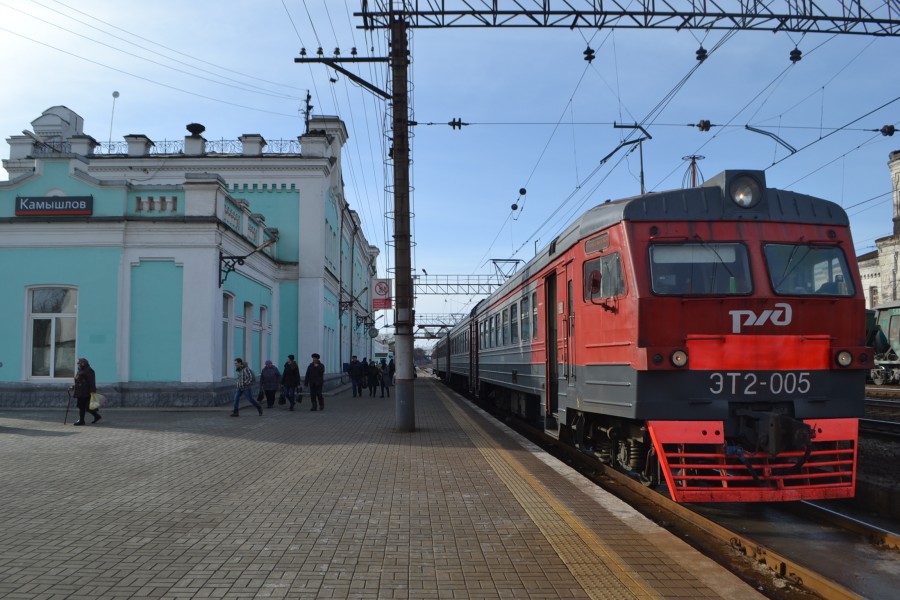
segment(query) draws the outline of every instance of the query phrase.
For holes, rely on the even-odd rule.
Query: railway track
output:
[[[865,418],[859,420],[859,429],[860,435],[896,443],[900,442],[900,422]]]
[[[900,390],[898,390],[898,395],[894,397],[871,397],[868,387],[866,391],[865,411],[864,415],[866,418],[879,420],[900,422]]]
[[[861,598],[856,592],[809,565],[810,560],[804,551],[799,558],[789,553],[776,550],[753,538],[718,522],[703,511],[703,505],[694,506],[675,503],[663,494],[648,488],[624,474],[607,466],[535,428],[513,419],[507,425],[579,471],[591,480],[635,507],[647,516],[669,529],[773,598],[796,598],[811,593],[826,599]],[[835,510],[811,503],[784,503],[777,506],[777,510],[791,512],[811,529],[825,523],[858,538],[859,543],[876,548],[875,552],[900,551],[900,536],[896,533],[841,514]],[[769,568],[761,571],[760,566]]]

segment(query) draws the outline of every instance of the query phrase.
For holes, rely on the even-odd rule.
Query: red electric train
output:
[[[873,367],[872,349],[866,346],[865,305],[846,212],[833,202],[766,186],[764,171],[725,171],[699,187],[648,194],[598,205],[583,215],[440,340],[433,352],[436,375],[480,401],[533,422],[586,452],[653,485],[665,480],[672,497],[680,502],[775,501],[852,497],[855,493],[858,420],[862,415],[866,372]]]

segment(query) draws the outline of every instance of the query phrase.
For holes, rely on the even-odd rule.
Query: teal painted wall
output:
[[[282,365],[287,359],[288,354],[298,355],[297,341],[298,331],[298,282],[285,282],[280,285],[280,310],[278,318],[280,324],[279,337],[279,357]]]
[[[277,245],[277,258],[282,261],[295,262],[299,261],[299,223],[300,201],[299,190],[293,185],[259,185],[235,184],[230,187],[229,192],[231,196],[237,199],[244,199],[249,202],[251,212],[264,214],[266,218],[266,226],[279,228],[279,239]]]
[[[0,217],[15,217],[15,204],[14,200],[16,196],[44,196],[52,190],[64,190],[66,196],[93,196],[93,216],[122,216],[125,212],[126,195],[124,186],[108,186],[98,187],[80,179],[71,177],[68,172],[69,159],[59,161],[43,162],[43,175],[32,178],[13,188],[0,190]],[[26,221],[28,217],[17,217]]]
[[[116,356],[118,277],[120,248],[76,248],[62,249],[32,248],[28,249],[0,249],[0,279],[3,283],[4,293],[0,294],[0,314],[5,315],[0,321],[0,359],[3,363],[0,373],[0,381],[22,381],[23,364],[27,359],[23,354],[26,325],[24,321],[28,313],[26,287],[38,285],[76,287],[78,292],[76,355],[88,358],[96,373],[98,382],[118,381]]]
[[[131,322],[129,376],[131,381],[181,382],[183,269],[172,261],[141,261],[139,265],[131,267]]]

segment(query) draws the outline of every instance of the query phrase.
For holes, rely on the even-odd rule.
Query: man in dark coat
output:
[[[288,400],[290,405],[289,410],[293,411],[295,404],[295,391],[301,385],[300,377],[299,366],[295,361],[295,356],[290,354],[287,361],[284,365],[282,376],[282,386],[284,397]],[[302,403],[302,391],[299,400]]]
[[[362,363],[358,361],[357,356],[353,355],[349,364],[348,371],[352,385],[352,392],[353,397],[362,396],[362,382],[366,375],[365,367]]]
[[[312,405],[311,411],[316,411],[318,401],[318,410],[324,410],[324,399],[322,393],[324,382],[325,365],[320,362],[320,355],[316,353],[312,353],[312,361],[308,366],[305,377],[305,385],[309,387]]]

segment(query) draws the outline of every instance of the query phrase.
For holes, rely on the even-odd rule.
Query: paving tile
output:
[[[0,409],[0,596],[16,600],[182,598],[498,599],[680,597],[754,597],[753,591],[713,590],[694,573],[703,569],[678,563],[653,541],[665,532],[637,531],[577,487],[561,467],[556,467],[432,381],[416,380],[416,432],[397,432],[393,401],[376,403],[343,391],[329,398],[329,411],[312,416],[306,411],[269,410],[265,419],[229,419],[229,409],[108,409],[100,426],[77,428],[62,424],[59,410]]]

